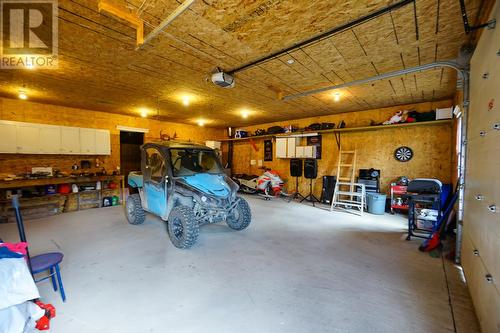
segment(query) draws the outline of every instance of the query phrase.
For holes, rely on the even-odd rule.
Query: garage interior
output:
[[[500,6],[493,0],[238,1],[234,0],[49,0],[39,3],[5,0],[0,3],[2,15],[2,51],[0,69],[0,281],[0,332],[35,332],[48,329],[59,332],[500,332],[500,265],[495,255],[500,252],[500,177],[495,175],[500,162],[499,80],[500,74]]]

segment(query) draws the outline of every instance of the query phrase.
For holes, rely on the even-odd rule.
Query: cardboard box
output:
[[[452,117],[452,113],[453,109],[452,107],[448,108],[445,108],[441,109],[437,108],[436,111],[436,120],[449,119],[453,118]]]

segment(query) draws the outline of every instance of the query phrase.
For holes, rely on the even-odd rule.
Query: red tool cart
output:
[[[391,185],[390,191],[391,197],[391,214],[394,214],[395,210],[395,209],[403,211],[408,211],[409,207],[407,199],[404,197],[407,193],[407,186],[399,185]]]

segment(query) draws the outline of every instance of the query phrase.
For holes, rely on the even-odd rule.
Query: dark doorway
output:
[[[127,179],[129,172],[134,171],[141,171],[141,154],[140,147],[144,142],[144,133],[134,132],[120,131],[120,166],[121,172],[125,177],[125,184],[128,184],[128,179]]]

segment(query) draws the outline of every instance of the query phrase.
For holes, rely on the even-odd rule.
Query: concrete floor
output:
[[[376,216],[368,214],[361,218],[343,213],[334,213],[304,205],[279,201],[266,202],[256,197],[247,197],[252,207],[253,221],[248,230],[236,232],[223,225],[202,226],[199,241],[191,250],[178,250],[171,245],[163,222],[151,215],[143,225],[135,226],[127,224],[121,207],[94,209],[25,222],[32,254],[53,251],[63,251],[62,273],[68,299],[63,304],[48,282],[40,283],[39,288],[44,301],[53,303],[57,309],[57,318],[53,320],[51,333],[104,332],[215,332],[220,333],[273,332],[479,332],[466,288],[452,264],[417,251],[419,241],[404,242],[405,219],[400,216]],[[14,224],[0,225],[0,239],[17,242],[17,230]]]

